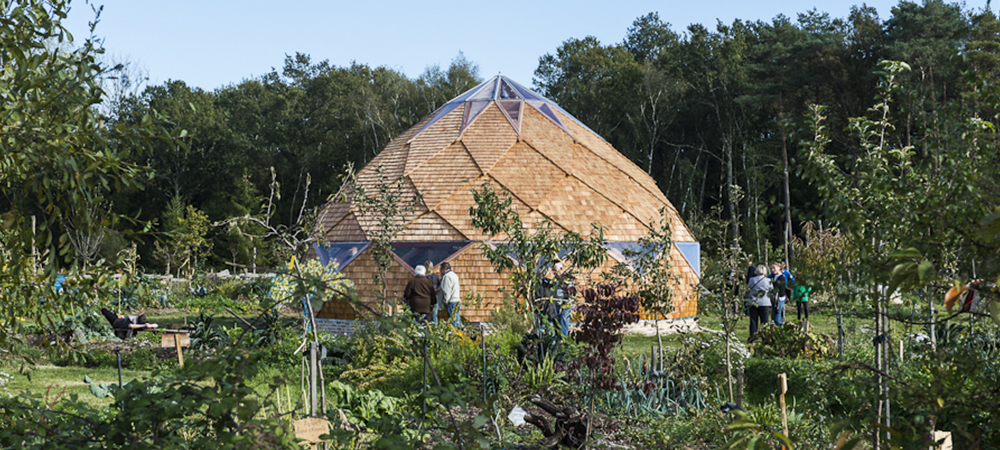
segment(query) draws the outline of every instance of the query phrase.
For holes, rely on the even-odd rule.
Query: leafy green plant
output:
[[[148,348],[142,347],[138,347],[129,352],[122,355],[123,367],[134,370],[150,370],[155,368],[158,361],[154,353]]]
[[[228,344],[229,340],[228,334],[222,329],[213,325],[214,316],[209,315],[202,312],[192,324],[192,330],[190,334],[190,342],[192,351],[210,352],[220,348]]]
[[[531,391],[536,391],[545,390],[555,385],[567,385],[566,376],[566,372],[556,370],[554,357],[546,357],[536,364],[525,361],[525,370],[523,380],[527,387]]]
[[[108,449],[154,448],[173,449],[198,448],[240,448],[299,449],[286,419],[266,412],[275,410],[270,398],[260,396],[248,382],[257,374],[257,362],[241,351],[232,351],[217,357],[187,362],[183,369],[170,373],[154,372],[150,378],[133,380],[120,388],[116,385],[91,383],[94,394],[113,397],[112,407],[90,404],[71,395],[55,402],[35,396],[0,397],[0,446],[27,449],[103,448]],[[266,391],[274,391],[278,385],[273,382],[266,387]]]
[[[519,335],[523,335],[529,332],[531,326],[530,322],[523,317],[519,312],[514,302],[503,301],[505,302],[498,308],[493,309],[490,313],[489,321],[499,330],[508,330]]]
[[[834,350],[834,342],[829,336],[805,331],[792,322],[787,322],[782,325],[766,327],[754,335],[753,341],[750,345],[751,352],[757,357],[772,357],[818,359],[832,354]]]
[[[84,342],[96,339],[109,339],[114,337],[113,330],[110,325],[97,309],[93,308],[87,308],[81,310],[75,314],[66,315],[58,322],[53,325],[51,329],[52,333],[58,335],[65,343],[80,342]]]

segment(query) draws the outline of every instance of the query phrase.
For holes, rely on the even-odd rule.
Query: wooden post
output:
[[[736,397],[735,402],[737,406],[742,409],[742,405],[744,398],[744,385],[745,381],[744,376],[744,369],[737,369],[736,375],[737,379],[736,392]]]
[[[311,417],[317,417],[318,408],[317,395],[317,350],[316,343],[312,342],[310,346],[310,413]]]
[[[173,336],[179,364],[179,367],[183,367],[184,363],[181,342],[181,338],[179,333],[175,333]]]
[[[778,375],[779,383],[779,405],[781,412],[783,434],[787,437],[789,433],[788,429],[785,396],[787,389],[787,378],[786,373],[781,373]]]

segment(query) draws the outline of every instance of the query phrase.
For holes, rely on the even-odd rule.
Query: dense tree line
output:
[[[118,123],[140,123],[143,117],[154,111],[172,119],[168,126],[184,136],[161,143],[129,159],[137,165],[150,167],[154,174],[143,191],[121,195],[114,203],[119,210],[136,216],[164,234],[149,235],[140,249],[145,267],[166,267],[170,258],[154,251],[156,240],[166,240],[163,247],[177,244],[170,235],[183,221],[187,205],[205,214],[210,223],[245,214],[257,214],[271,193],[273,167],[277,209],[275,225],[294,223],[305,200],[308,208],[324,203],[340,186],[342,173],[350,163],[359,169],[396,136],[450,99],[481,82],[477,66],[459,55],[446,70],[434,65],[414,80],[392,69],[355,63],[348,67],[336,67],[325,61],[316,63],[306,55],[287,56],[282,69],[210,92],[173,80],[116,98],[109,110],[109,120]],[[201,262],[220,269],[232,263],[251,264],[253,247],[258,247],[260,265],[269,264],[267,243],[253,243],[240,234],[217,228],[203,236],[205,245],[189,256],[202,256]],[[106,251],[115,251],[113,243]]]
[[[808,114],[810,104],[825,104],[825,128],[831,140],[826,151],[845,162],[857,157],[862,150],[848,128],[850,118],[867,115],[877,93],[880,60],[906,61],[912,69],[899,75],[900,92],[895,96],[890,141],[913,146],[925,157],[946,136],[944,114],[993,119],[996,114],[991,97],[1000,59],[997,17],[990,11],[966,11],[959,5],[932,0],[919,4],[902,1],[885,20],[871,7],[854,7],[845,19],[812,10],[792,19],[781,15],[770,21],[718,23],[714,30],[696,23],[679,32],[653,12],[636,19],[620,43],[604,44],[592,37],[567,39],[554,53],[541,56],[534,80],[535,88],[565,108],[653,176],[690,225],[698,230],[716,218],[732,223],[727,238],[762,256],[780,245],[787,221],[795,232],[804,220],[831,220],[829,207],[804,175],[803,142],[811,139]],[[113,122],[136,123],[153,111],[171,117],[171,128],[187,131],[184,138],[159,143],[152,151],[134,156],[134,163],[151,167],[155,174],[143,192],[115,199],[114,208],[144,220],[164,222],[171,201],[196,207],[212,221],[258,211],[269,194],[273,166],[280,196],[275,220],[291,224],[307,194],[309,207],[322,203],[338,188],[347,163],[359,167],[376,155],[387,142],[446,101],[480,82],[476,65],[459,55],[446,70],[433,66],[415,80],[391,69],[360,64],[338,67],[297,54],[286,57],[284,68],[209,92],[173,80],[117,99],[108,116]],[[250,243],[236,234],[213,229],[207,262],[215,267],[249,262]],[[140,248],[146,266],[160,266],[149,241]],[[790,213],[786,217],[784,168],[787,160]]]
[[[847,18],[836,19],[814,10],[799,15],[795,21],[781,15],[768,22],[735,21],[731,24],[718,23],[714,31],[696,23],[679,33],[653,13],[637,18],[621,43],[602,44],[592,37],[567,40],[555,53],[543,56],[534,81],[541,91],[586,123],[653,176],[687,221],[697,227],[702,216],[719,206],[724,217],[738,216],[743,227],[731,230],[746,248],[763,255],[768,241],[780,246],[784,223],[783,153],[787,154],[793,227],[804,221],[824,219],[829,211],[811,183],[801,177],[804,166],[801,141],[811,139],[807,116],[810,104],[824,104],[830,153],[845,161],[857,158],[861,149],[848,128],[849,118],[865,116],[875,100],[880,60],[896,60],[908,63],[912,69],[899,76],[900,91],[893,104],[892,121],[900,125],[886,138],[902,145],[912,145],[924,156],[945,137],[944,115],[995,119],[996,111],[990,99],[997,76],[998,41],[996,17],[991,11],[963,11],[959,5],[930,0],[920,4],[902,1],[884,21],[872,7],[854,7]]]

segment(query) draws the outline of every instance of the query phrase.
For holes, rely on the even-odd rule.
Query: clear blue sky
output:
[[[797,14],[814,8],[835,18],[848,16],[853,0],[782,0],[766,1],[720,0],[655,1],[635,0],[606,1],[580,0],[535,1],[515,0],[483,2],[454,0],[442,1],[319,1],[125,0],[90,0],[105,7],[96,31],[110,56],[132,60],[148,71],[151,85],[172,79],[210,90],[282,68],[285,54],[306,53],[315,61],[328,60],[339,67],[355,62],[398,69],[413,79],[433,64],[445,68],[460,51],[479,66],[482,78],[502,73],[529,87],[540,56],[554,52],[566,39],[594,36],[604,44],[621,42],[629,26],[637,17],[655,11],[679,33],[692,23],[702,23],[713,30],[717,20],[730,24],[734,19],[769,21],[780,13],[795,20]],[[75,0],[67,24],[78,40],[87,36],[86,22],[93,19],[91,4]],[[891,16],[891,8],[900,2],[889,0],[873,0],[866,3],[876,8],[882,21]],[[986,0],[967,1],[968,8],[983,9]]]

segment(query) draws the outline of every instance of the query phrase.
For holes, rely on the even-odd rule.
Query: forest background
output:
[[[997,114],[988,98],[997,80],[1000,57],[998,25],[992,10],[967,11],[960,5],[930,0],[922,4],[902,2],[883,20],[872,7],[854,7],[845,19],[813,11],[800,14],[795,20],[780,15],[769,22],[720,23],[713,29],[696,23],[677,31],[653,13],[637,18],[619,43],[604,44],[591,37],[568,39],[552,53],[540,57],[532,86],[598,133],[653,177],[697,235],[713,218],[732,223],[727,238],[762,258],[782,243],[786,220],[782,154],[788,155],[790,221],[794,235],[805,221],[823,221],[830,209],[805,176],[802,141],[811,139],[809,104],[827,105],[825,125],[830,141],[826,151],[840,161],[855,160],[863,150],[848,128],[848,118],[866,116],[879,88],[878,63],[887,59],[907,62],[912,69],[901,74],[890,120],[898,125],[886,139],[926,155],[931,146],[942,146],[943,115],[990,119]],[[137,62],[111,62],[102,114],[110,124],[137,124],[153,111],[171,118],[166,127],[183,138],[158,141],[146,152],[131,154],[127,162],[152,168],[154,175],[143,190],[109,197],[113,211],[157,225],[153,228],[169,233],[191,210],[211,222],[260,211],[268,193],[273,166],[280,186],[276,222],[288,224],[296,220],[310,176],[313,184],[306,206],[317,206],[338,190],[345,165],[363,166],[393,138],[444,103],[482,81],[476,63],[459,54],[447,68],[432,66],[414,80],[393,69],[356,63],[343,68],[298,53],[287,56],[283,68],[211,91],[191,87],[179,79],[148,87]],[[209,268],[275,264],[274,251],[235,232],[221,228],[205,230],[204,240],[194,243],[194,263]],[[155,251],[156,234],[137,236],[141,264],[152,272],[166,271],[172,257]],[[111,232],[95,252],[80,258],[112,258],[130,242]],[[996,170],[996,164],[982,164],[982,170]]]

